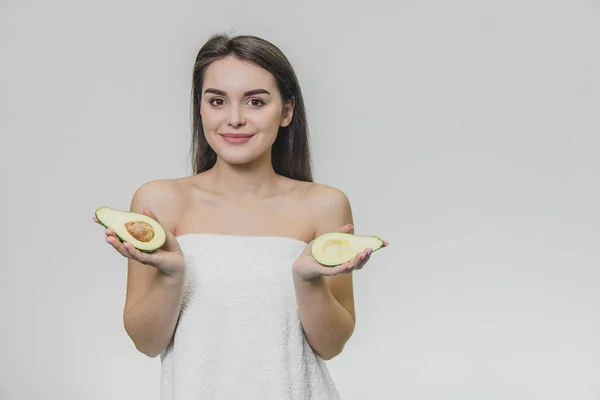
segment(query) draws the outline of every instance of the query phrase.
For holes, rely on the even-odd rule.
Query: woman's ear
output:
[[[292,120],[295,102],[295,98],[291,97],[284,105],[283,110],[282,117],[280,125],[283,127],[287,127],[291,122]]]

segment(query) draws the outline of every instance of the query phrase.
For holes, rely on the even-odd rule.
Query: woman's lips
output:
[[[255,134],[232,134],[227,133],[223,134],[220,134],[223,139],[229,143],[234,144],[240,144],[248,142],[254,135]]]

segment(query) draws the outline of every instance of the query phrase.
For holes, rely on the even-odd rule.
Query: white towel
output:
[[[245,236],[205,233],[193,233],[177,236],[183,251],[187,268],[186,289],[180,317],[172,343],[162,353],[161,400],[336,400],[340,399],[325,362],[311,348],[301,327],[292,277],[292,264],[306,246],[305,242],[291,238],[275,236]]]

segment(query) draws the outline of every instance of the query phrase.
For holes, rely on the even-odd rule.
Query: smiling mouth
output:
[[[227,142],[233,144],[240,144],[248,142],[254,135],[255,134],[236,134],[227,133],[219,135]]]
[[[231,138],[249,138],[255,135],[253,134],[242,134],[224,133],[226,134],[221,134],[222,137]]]

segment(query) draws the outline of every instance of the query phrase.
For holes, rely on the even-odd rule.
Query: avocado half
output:
[[[379,250],[383,245],[382,239],[376,236],[364,236],[338,232],[330,232],[321,235],[313,240],[311,247],[311,253],[314,259],[321,264],[327,266],[336,266],[352,260],[359,253],[369,248],[375,251]]]
[[[117,210],[109,207],[102,206],[95,211],[95,216],[102,225],[113,230],[116,235],[121,241],[129,243],[141,251],[148,252],[152,252],[163,246],[166,240],[166,231],[158,221],[144,214],[135,212]]]

